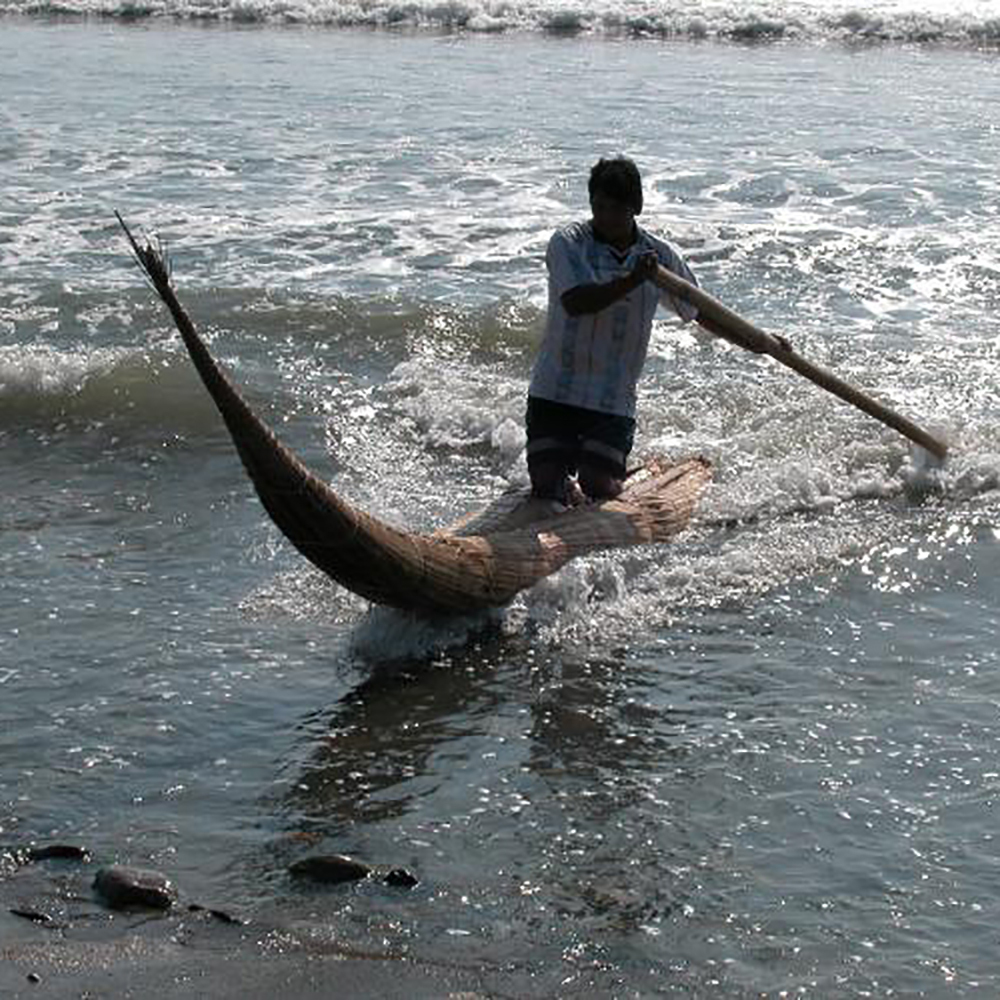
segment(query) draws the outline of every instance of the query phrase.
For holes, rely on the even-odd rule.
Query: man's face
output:
[[[628,245],[632,239],[635,216],[631,206],[617,200],[600,191],[596,191],[591,200],[593,223],[598,235],[607,242],[617,245]]]

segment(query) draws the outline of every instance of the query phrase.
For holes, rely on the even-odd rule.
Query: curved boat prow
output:
[[[502,521],[478,535],[445,532],[426,535],[402,531],[351,505],[306,467],[252,410],[215,361],[174,292],[164,254],[148,242],[140,246],[118,214],[138,262],[169,311],[199,375],[222,416],[260,500],[275,524],[304,557],[340,584],[372,602],[430,614],[469,613],[506,604],[517,593],[550,574],[576,556],[598,549],[667,540],[685,527],[712,470],[703,458],[656,468],[654,489],[646,482],[635,482],[620,499],[578,509],[506,531]]]

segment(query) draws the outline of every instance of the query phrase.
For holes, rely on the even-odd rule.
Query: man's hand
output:
[[[659,264],[658,256],[654,250],[648,250],[641,253],[638,257],[631,273],[631,277],[637,287],[647,280],[655,280]]]
[[[570,316],[575,316],[595,313],[617,302],[639,287],[647,280],[655,280],[659,265],[656,251],[645,251],[639,255],[632,270],[627,274],[602,284],[590,284],[577,286],[563,293],[561,299],[562,306]]]

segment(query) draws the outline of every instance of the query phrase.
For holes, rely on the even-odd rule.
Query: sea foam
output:
[[[699,0],[689,3],[661,0],[636,3],[629,0],[587,0],[575,4],[559,0],[407,0],[129,0],[0,0],[0,12],[42,16],[98,16],[133,20],[160,17],[204,23],[212,20],[237,24],[274,23],[486,33],[521,31],[561,34],[618,35],[728,40],[751,43],[789,39],[990,45],[1000,44],[1000,1],[957,4],[936,0],[915,0],[859,5],[830,0],[744,0],[732,4]]]

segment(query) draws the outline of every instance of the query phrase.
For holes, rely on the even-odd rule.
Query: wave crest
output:
[[[868,5],[854,5],[816,0],[751,0],[733,5],[709,2],[681,3],[654,0],[641,6],[621,0],[592,0],[574,5],[561,0],[407,0],[133,0],[0,0],[0,12],[37,17],[72,16],[133,20],[154,18],[238,24],[303,24],[342,28],[406,29],[479,33],[517,32],[702,39],[747,43],[773,42],[787,39],[849,42],[932,43],[983,46],[1000,45],[1000,4],[995,0],[964,6],[928,0]]]

